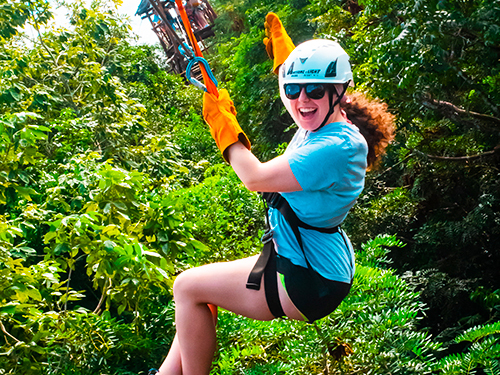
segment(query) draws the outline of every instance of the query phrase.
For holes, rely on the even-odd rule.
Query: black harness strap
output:
[[[280,211],[289,224],[294,233],[298,243],[304,255],[305,260],[309,269],[311,267],[304,250],[299,228],[300,227],[311,230],[315,230],[324,233],[334,233],[339,232],[339,226],[331,228],[322,228],[310,226],[299,219],[287,201],[278,193],[263,193],[262,195],[267,204],[266,211],[266,231],[262,239],[264,246],[260,255],[248,278],[246,287],[250,289],[259,290],[261,285],[262,275],[264,274],[265,289],[266,297],[271,313],[276,317],[285,316],[279,300],[278,287],[278,282],[276,272],[276,258],[277,256],[272,239],[273,233],[269,226],[268,209],[272,207]]]
[[[265,268],[264,273],[265,293],[268,306],[273,316],[277,317],[281,317],[286,315],[282,307],[279,297],[278,283],[278,279],[276,271],[277,268],[276,263],[277,255],[272,241],[270,241],[271,254],[269,259],[268,266]]]
[[[246,287],[249,289],[260,290],[262,278],[264,274],[265,292],[266,300],[271,313],[277,318],[285,315],[279,300],[278,282],[276,272],[276,256],[277,256],[272,239],[273,233],[269,225],[268,211],[269,207],[267,204],[266,209],[266,231],[261,240],[264,245],[262,251],[247,280]]]
[[[291,207],[288,202],[281,194],[277,193],[263,193],[263,198],[267,201],[269,206],[274,208],[280,211],[280,212],[287,221],[293,231],[301,249],[303,251],[306,262],[309,266],[306,255],[304,251],[300,232],[299,227],[306,229],[313,230],[324,233],[334,233],[339,232],[339,225],[331,228],[325,228],[315,227],[305,223],[298,218],[296,214]]]
[[[268,228],[261,240],[264,244],[263,249],[248,278],[246,286],[249,289],[259,290],[261,283],[261,279],[267,264],[271,256],[274,251],[274,246],[272,240],[272,232]]]
[[[313,230],[324,233],[334,233],[339,232],[339,226],[328,228],[315,227],[301,221],[297,216],[289,204],[286,200],[281,194],[277,193],[263,193],[263,198],[267,201],[269,206],[279,210],[292,227],[300,227],[306,229]]]

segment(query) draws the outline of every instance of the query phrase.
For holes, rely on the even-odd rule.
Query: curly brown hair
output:
[[[387,111],[388,105],[377,100],[368,99],[363,93],[357,92],[349,94],[350,101],[341,102],[341,107],[346,113],[349,120],[358,127],[368,144],[368,155],[367,157],[368,169],[372,169],[376,167],[380,157],[384,154],[385,149],[394,137],[394,132],[395,128],[394,121],[395,116]]]

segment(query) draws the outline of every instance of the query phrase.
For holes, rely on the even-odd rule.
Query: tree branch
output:
[[[359,5],[358,0],[347,0],[345,4],[344,5],[350,13],[354,16],[361,12],[364,8],[363,7]]]
[[[12,339],[17,343],[18,343],[22,342],[8,332],[7,331],[5,327],[1,321],[0,322],[0,328],[4,334]]]
[[[464,161],[466,162],[478,159],[485,157],[491,156],[496,154],[500,154],[500,146],[496,146],[494,150],[482,153],[482,154],[468,156],[452,157],[441,156],[431,155],[425,153],[417,150],[413,150],[416,152],[430,159],[448,161]]]
[[[97,306],[93,312],[93,313],[98,314],[99,314],[101,307],[105,299],[106,293],[107,295],[108,285],[108,280],[110,283],[110,287],[111,285],[111,281],[109,278],[105,280],[105,284],[104,285],[102,294]]]
[[[459,107],[449,102],[443,101],[434,100],[428,95],[423,102],[424,106],[438,111],[448,117],[463,122],[463,119],[458,116],[468,116],[482,121],[489,122],[500,125],[500,118],[489,115],[466,110]]]
[[[35,15],[30,12],[34,22],[34,24],[33,24],[38,36],[40,43],[45,50],[48,54],[52,60],[53,64],[57,66],[57,62],[54,56],[47,46],[43,40],[38,24],[37,20],[35,16]]]
[[[63,312],[66,313],[67,309],[67,307],[69,296],[70,282],[72,273],[72,269],[71,266],[69,267],[68,278],[66,288],[66,297],[64,305]]]
[[[411,152],[401,160],[395,164],[387,168],[387,169],[380,173],[376,176],[369,176],[368,179],[371,179],[376,180],[383,175],[390,171],[397,166],[401,164],[413,156],[415,155]]]

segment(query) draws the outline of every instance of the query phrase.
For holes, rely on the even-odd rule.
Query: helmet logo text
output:
[[[294,70],[294,63],[293,61],[286,73],[287,76],[306,75],[306,76],[315,75],[319,74],[321,70],[319,69],[313,69],[303,70],[305,69],[299,70]]]
[[[297,70],[293,71],[291,68],[290,68],[287,73],[287,75],[292,76],[300,74],[307,75],[317,75],[319,72],[320,74],[320,69],[299,70]]]

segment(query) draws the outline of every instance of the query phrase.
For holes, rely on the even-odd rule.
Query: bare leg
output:
[[[244,316],[259,320],[270,320],[274,318],[270,312],[267,305],[264,288],[257,291],[246,288],[246,280],[256,261],[256,256],[231,262],[212,264],[191,269],[180,274],[174,283],[174,296],[176,303],[176,322],[177,334],[169,354],[161,369],[161,375],[198,375],[209,374],[215,349],[215,341],[216,335],[213,315],[208,304],[216,305]],[[285,312],[290,318],[301,319],[301,315],[293,305],[280,285],[280,298]]]
[[[182,371],[181,354],[180,348],[178,340],[178,335],[176,334],[173,341],[171,346],[167,357],[161,366],[159,370],[159,375],[182,375]],[[218,316],[217,306],[210,304],[208,306],[211,312],[214,326],[216,326],[217,322],[217,314]]]
[[[212,316],[207,304],[202,303],[198,303],[192,300],[187,303],[182,303],[176,309],[176,323],[180,349],[183,375],[194,374],[209,374],[216,346],[216,332],[215,327],[212,323]]]
[[[182,370],[181,355],[180,348],[178,340],[178,335],[176,334],[173,341],[169,351],[167,357],[164,361],[159,370],[159,375],[182,375]]]

